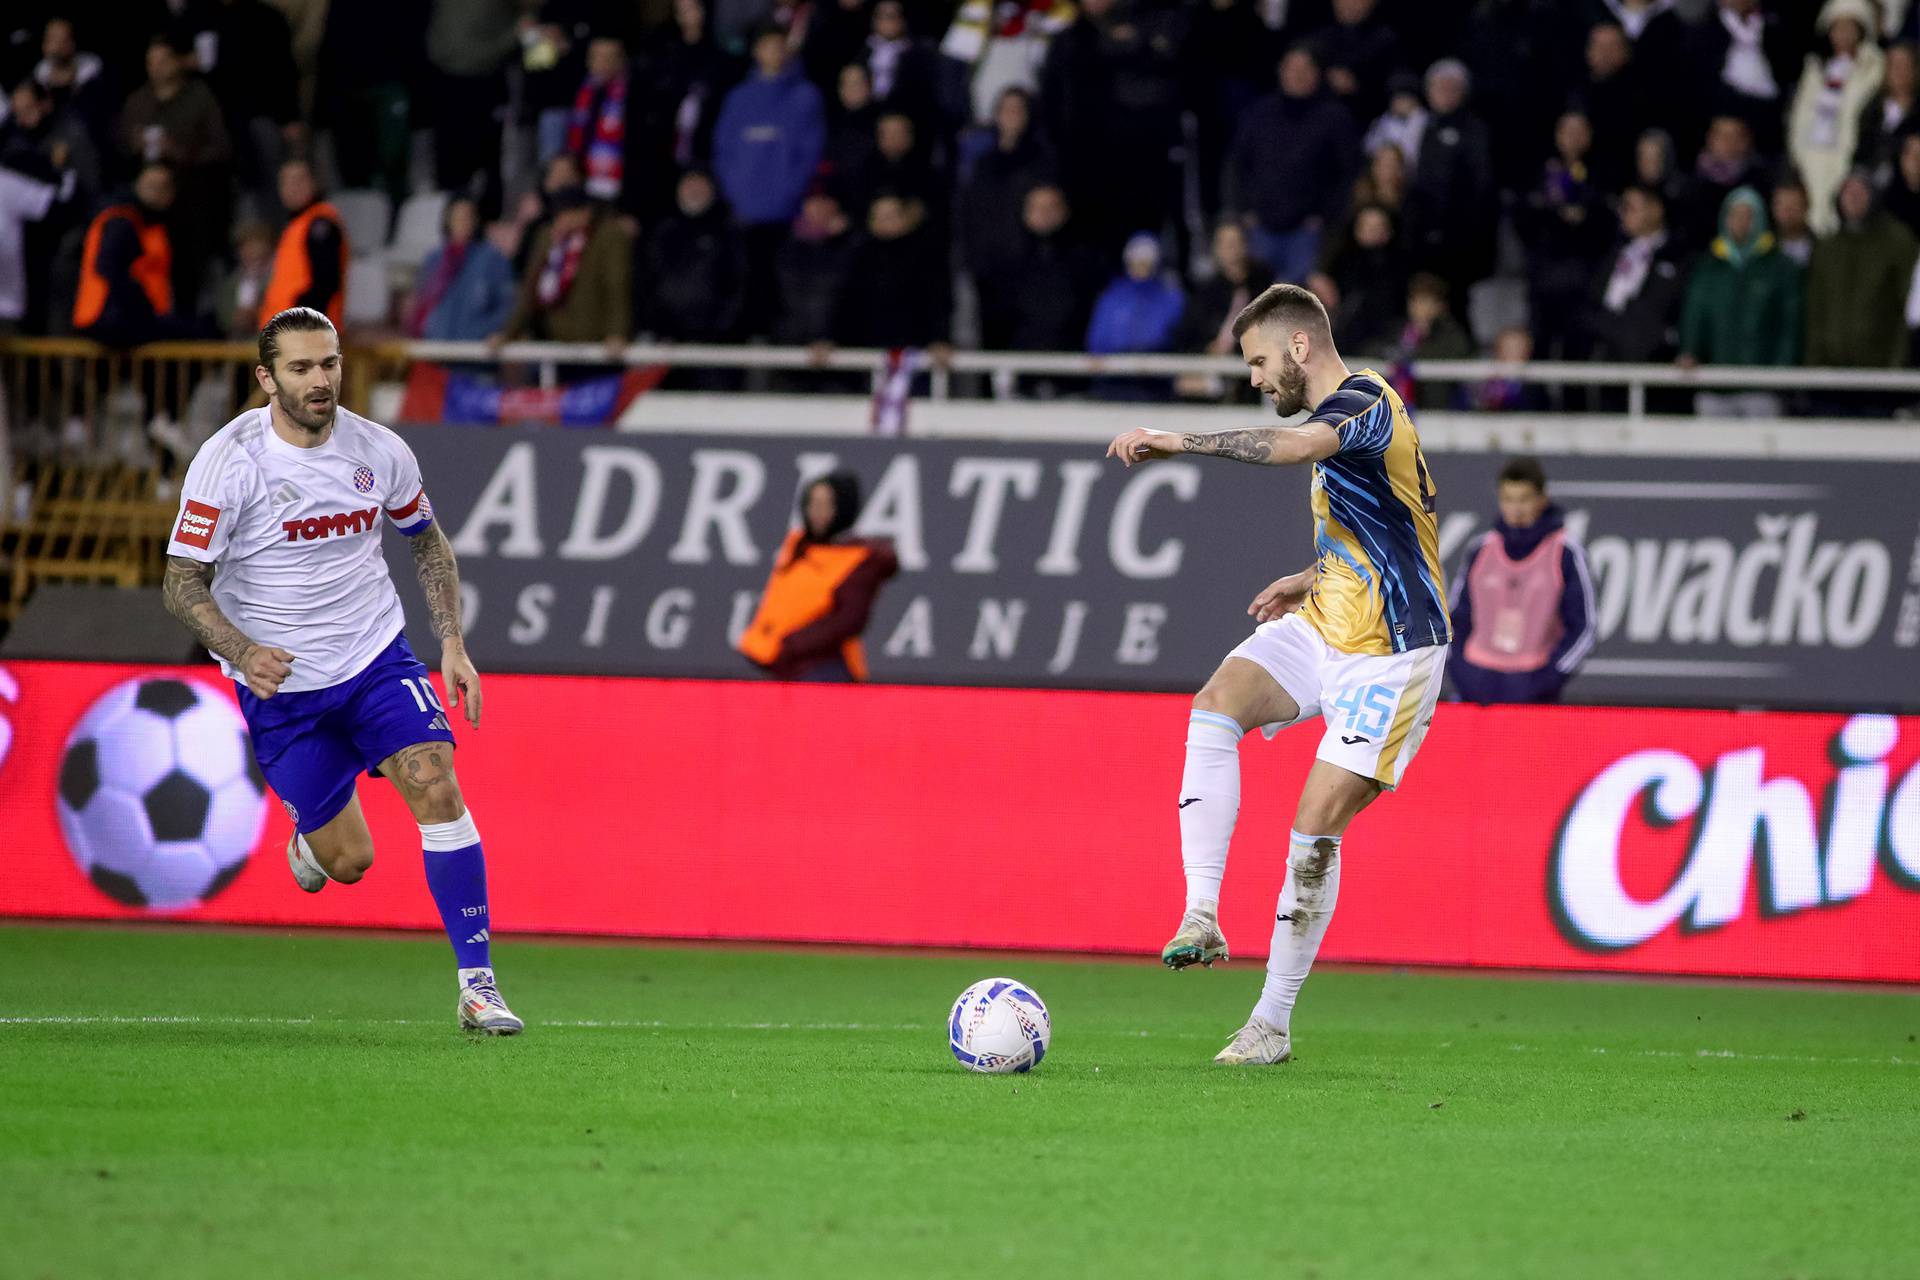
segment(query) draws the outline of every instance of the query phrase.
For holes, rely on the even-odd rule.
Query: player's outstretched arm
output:
[[[1332,456],[1341,447],[1338,434],[1324,423],[1311,421],[1298,426],[1240,429],[1208,433],[1175,433],[1141,428],[1121,434],[1111,443],[1106,456],[1119,458],[1128,467],[1153,459],[1185,454],[1222,457],[1259,465],[1293,465],[1316,462]]]
[[[437,522],[409,540],[416,570],[428,606],[432,626],[441,646],[443,683],[454,708],[460,708],[464,699],[466,718],[477,729],[482,709],[479,674],[465,651],[457,563],[449,542]]]
[[[169,612],[183,623],[202,645],[242,673],[250,690],[261,699],[271,697],[290,674],[294,655],[282,649],[260,646],[249,639],[226,616],[211,596],[210,585],[215,565],[185,557],[168,556],[162,592]]]

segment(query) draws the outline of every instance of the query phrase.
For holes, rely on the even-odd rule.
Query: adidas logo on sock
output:
[[[490,941],[489,929],[484,928],[477,933],[466,940],[466,945],[485,943]]]

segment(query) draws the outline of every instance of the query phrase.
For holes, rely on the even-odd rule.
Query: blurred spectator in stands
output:
[[[552,221],[535,235],[529,262],[505,328],[488,340],[493,346],[519,338],[568,342],[601,342],[615,355],[624,347],[630,330],[632,301],[631,239],[612,219],[599,217],[583,189],[574,186],[551,195]]]
[[[1433,273],[1422,272],[1413,276],[1409,283],[1404,317],[1396,346],[1390,354],[1396,365],[1429,360],[1453,360],[1470,358],[1474,353],[1473,343],[1465,328],[1453,315],[1449,303],[1449,289],[1446,281]],[[1422,377],[1410,397],[1421,407],[1444,407],[1449,397],[1451,384],[1438,382]]]
[[[925,130],[935,131],[941,122],[939,95],[942,72],[941,57],[932,47],[914,37],[909,30],[906,12],[901,0],[879,0],[872,7],[870,32],[863,51],[875,101],[884,111],[905,113]]]
[[[1770,12],[1761,0],[1717,0],[1716,8],[1690,31],[1690,73],[1699,83],[1710,86],[1704,101],[1710,113],[1736,116],[1748,122],[1762,150],[1772,155],[1781,149],[1783,111],[1800,69],[1796,64],[1797,33],[1790,33],[1777,12]]]
[[[1818,24],[1825,46],[1808,55],[1793,100],[1788,128],[1789,147],[1795,166],[1808,190],[1811,225],[1818,236],[1828,234],[1838,225],[1833,201],[1854,160],[1861,116],[1878,92],[1884,75],[1885,57],[1875,42],[1878,16],[1871,0],[1828,0],[1821,10]]]
[[[1393,26],[1378,14],[1378,0],[1332,0],[1334,22],[1314,36],[1325,72],[1326,83],[1335,99],[1347,106],[1355,121],[1372,121],[1385,108],[1390,77],[1404,66],[1404,54]]]
[[[164,163],[150,162],[141,167],[132,187],[130,199],[109,206],[94,217],[85,239],[72,319],[74,333],[114,347],[128,347],[187,335],[192,328],[177,310],[171,266],[170,216],[176,196],[172,172]]]
[[[271,227],[263,221],[251,219],[237,224],[232,237],[236,264],[225,273],[215,297],[215,318],[221,336],[236,341],[252,342],[260,330],[259,313],[272,272],[275,238]]]
[[[1770,186],[1765,168],[1753,148],[1751,130],[1742,118],[1723,114],[1710,121],[1704,145],[1687,185],[1683,213],[1677,228],[1688,245],[1704,246],[1715,237],[1727,195],[1743,187],[1765,192]]]
[[[1686,369],[1699,364],[1790,366],[1799,364],[1805,315],[1805,284],[1801,268],[1776,248],[1761,195],[1751,187],[1741,187],[1727,195],[1721,215],[1720,232],[1694,267],[1685,292],[1677,362]],[[1695,397],[1696,411],[1706,416],[1757,417],[1779,416],[1780,397],[1768,392],[1699,392]]]
[[[260,327],[281,310],[300,305],[324,312],[337,328],[344,323],[344,291],[350,252],[343,221],[337,209],[323,198],[310,166],[303,160],[289,160],[281,166],[278,179],[280,201],[288,220],[280,236],[259,320]]]
[[[1643,85],[1632,63],[1633,50],[1619,24],[1604,21],[1589,29],[1585,47],[1584,74],[1574,87],[1571,100],[1589,122],[1593,136],[1590,160],[1594,182],[1602,191],[1617,192],[1623,188],[1633,168],[1635,143],[1648,123],[1647,86]]]
[[[950,221],[945,197],[949,188],[920,139],[914,119],[905,113],[889,109],[883,111],[875,124],[876,151],[856,190],[863,205],[877,192],[888,191],[909,197],[923,205],[930,233],[944,240]]]
[[[1420,78],[1410,72],[1400,71],[1390,77],[1386,111],[1373,120],[1361,142],[1371,165],[1373,157],[1385,147],[1395,148],[1402,166],[1402,179],[1408,162],[1417,159],[1429,116],[1421,91]]]
[[[724,342],[737,335],[746,291],[744,247],[721,202],[711,177],[702,170],[690,170],[677,181],[675,213],[659,223],[647,239],[640,295],[644,303],[638,328],[662,340],[691,342]]]
[[[87,204],[97,198],[102,189],[103,175],[100,157],[76,112],[58,109],[50,92],[30,76],[18,82],[8,100],[11,114],[0,120],[0,163],[18,168],[34,177],[56,177],[72,171],[75,199]]]
[[[510,227],[513,237],[511,262],[516,280],[524,275],[537,234],[551,221],[551,198],[559,192],[584,187],[584,173],[579,164],[570,154],[563,151],[550,159],[543,168],[538,190],[522,195]]]
[[[1905,305],[1919,249],[1914,234],[1885,210],[1876,207],[1875,193],[1864,169],[1846,177],[1837,197],[1839,226],[1816,242],[1806,274],[1806,348],[1803,362],[1816,367],[1900,368],[1906,364]]]
[[[1885,55],[1885,73],[1880,92],[1861,110],[1857,130],[1858,140],[1853,158],[1855,166],[1868,168],[1878,186],[1884,187],[1891,181],[1902,140],[1920,129],[1920,115],[1915,112],[1920,93],[1915,45],[1902,43],[1889,47]]]
[[[1632,184],[1658,193],[1665,208],[1670,232],[1677,239],[1685,240],[1679,223],[1683,221],[1690,195],[1689,181],[1676,164],[1673,139],[1665,129],[1651,128],[1641,133],[1635,143]]]
[[[1669,358],[1674,348],[1679,309],[1684,287],[1684,262],[1665,226],[1665,203],[1657,190],[1634,185],[1622,195],[1619,216],[1620,242],[1595,275],[1585,318],[1587,355],[1594,360],[1641,363]]]
[[[422,81],[430,0],[329,0],[317,59],[315,105],[316,126],[331,131],[334,167],[345,188],[378,187],[398,207],[410,192],[413,118],[417,111],[425,125],[432,113],[429,92]]]
[[[1466,287],[1491,273],[1494,255],[1496,203],[1487,127],[1467,106],[1470,83],[1465,66],[1457,60],[1446,58],[1429,69],[1425,83],[1431,116],[1423,138],[1419,162],[1413,171],[1405,219],[1413,261],[1418,268],[1438,275],[1463,296]]]
[[[642,74],[636,79],[645,104],[642,131],[641,217],[644,223],[671,209],[676,194],[670,176],[686,168],[711,165],[713,133],[722,102],[741,72],[738,61],[724,52],[713,36],[706,0],[672,0],[672,21],[656,32],[641,52]]]
[[[1080,205],[1089,225],[1085,229],[1102,251],[1117,250],[1137,229],[1170,230],[1178,245],[1174,256],[1184,258],[1185,232],[1180,154],[1185,142],[1181,124],[1183,52],[1190,22],[1188,5],[1127,1],[1101,30],[1100,53],[1108,74],[1108,108],[1099,200]]]
[[[1886,209],[1916,236],[1920,236],[1920,133],[1909,133],[1902,138],[1891,180],[1885,190]]]
[[[868,211],[868,234],[854,249],[834,328],[837,345],[887,349],[924,349],[944,360],[951,329],[952,294],[945,247],[927,233],[924,211],[915,200],[884,192],[871,201]]]
[[[738,643],[741,653],[776,679],[829,682],[865,681],[869,676],[861,638],[879,590],[898,570],[898,558],[889,540],[848,537],[861,511],[861,490],[857,475],[840,470],[807,484],[801,494],[798,523],[783,543],[757,610]]]
[[[1258,102],[1244,117],[1229,156],[1225,185],[1226,203],[1248,226],[1255,253],[1270,264],[1279,280],[1298,283],[1313,269],[1325,225],[1344,214],[1358,152],[1354,126],[1348,111],[1324,92],[1318,61],[1309,47],[1295,46],[1281,62],[1279,90]]]
[[[1002,90],[995,103],[993,126],[985,134],[984,150],[971,137],[964,152],[956,218],[965,268],[975,276],[997,273],[1019,250],[1023,232],[1021,217],[1026,193],[1041,182],[1054,179],[1056,160],[1033,126],[1031,94],[1016,86]]]
[[[1796,175],[1788,173],[1775,186],[1769,201],[1775,239],[1780,252],[1804,268],[1809,264],[1814,244],[1808,218],[1809,211],[1808,196],[1805,188]]]
[[[125,156],[136,163],[166,162],[173,170],[176,192],[170,227],[173,244],[173,285],[182,315],[194,314],[211,258],[224,241],[229,205],[227,187],[231,149],[220,108],[206,83],[190,75],[182,53],[164,38],[155,38],[145,51],[146,83],[129,98],[121,118],[121,145]]]
[[[750,332],[764,332],[775,311],[771,292],[776,252],[795,216],[819,162],[825,142],[824,104],[820,92],[800,74],[798,66],[789,58],[785,33],[775,26],[760,28],[753,41],[754,72],[726,95],[714,134],[714,171],[721,193],[744,230],[749,292],[745,312]]]
[[[1220,356],[1238,353],[1238,343],[1232,333],[1232,322],[1253,298],[1273,281],[1268,266],[1253,256],[1245,228],[1230,220],[1218,224],[1211,243],[1212,273],[1191,290],[1176,341],[1178,350]],[[1192,398],[1220,399],[1229,388],[1219,377],[1209,374],[1188,374],[1178,379],[1175,389],[1179,395]],[[1348,349],[1366,350],[1349,341]],[[1346,342],[1346,330],[1339,330]]]
[[[1593,275],[1613,236],[1614,224],[1603,196],[1586,163],[1593,136],[1586,116],[1574,110],[1561,114],[1555,129],[1555,152],[1544,164],[1541,177],[1518,210],[1518,229],[1527,250],[1527,280],[1534,345],[1549,359],[1580,359],[1580,321]]]
[[[1491,359],[1516,368],[1514,373],[1499,373],[1464,388],[1458,398],[1460,407],[1478,412],[1542,412],[1548,407],[1543,387],[1517,376],[1518,368],[1530,362],[1534,353],[1533,339],[1526,326],[1512,325],[1504,328],[1495,336]]]
[[[642,210],[642,190],[647,176],[642,148],[645,139],[624,43],[614,36],[596,35],[588,44],[585,81],[579,86],[568,121],[565,149],[581,167],[588,196],[613,206],[635,221]]]
[[[1550,502],[1544,470],[1535,458],[1515,458],[1502,467],[1497,486],[1498,513],[1490,530],[1469,543],[1453,581],[1451,605],[1454,639],[1448,666],[1458,699],[1483,704],[1554,703],[1597,639],[1593,587],[1582,547],[1566,532],[1563,512]]]
[[[30,300],[37,293],[44,296],[47,281],[43,264],[30,264],[27,255],[27,229],[46,221],[62,201],[71,199],[76,185],[71,174],[58,181],[50,170],[35,165],[36,172],[24,171],[0,160],[0,337],[21,332],[28,317]]]
[[[1089,242],[1104,241],[1111,233],[1102,214],[1108,175],[1119,167],[1116,158],[1125,146],[1115,135],[1114,69],[1107,55],[1107,32],[1122,21],[1117,12],[1118,0],[1080,0],[1074,21],[1051,37],[1040,73],[1037,99],[1044,132],[1062,162],[1061,184],[1079,212],[1081,238]]]
[[[1398,334],[1410,269],[1404,248],[1391,214],[1379,205],[1363,205],[1356,210],[1350,225],[1323,261],[1322,270],[1335,300],[1331,313],[1334,329],[1344,349],[1364,357],[1385,352]],[[1226,353],[1237,350],[1237,342]]]
[[[533,11],[518,26],[520,87],[515,124],[532,128],[535,164],[540,167],[566,147],[567,134],[578,92],[588,75],[587,52],[595,31],[593,20],[599,7],[597,0],[533,0]],[[644,132],[637,79],[629,85],[635,95],[627,125],[630,140],[638,140]]]
[[[1142,232],[1130,238],[1122,254],[1123,272],[1109,283],[1096,300],[1086,335],[1085,350],[1094,356],[1172,351],[1185,308],[1185,296],[1178,283],[1163,268],[1161,247],[1155,236]],[[1104,399],[1162,399],[1166,380],[1156,378],[1106,377],[1095,380],[1094,393]]]
[[[1600,0],[1597,4],[1589,3],[1589,10],[1603,13],[1617,23],[1633,46],[1633,60],[1645,85],[1662,87],[1669,93],[1684,84],[1685,49],[1687,30],[1676,14],[1674,0]]]
[[[832,83],[845,66],[860,65],[864,74],[868,50],[868,39],[873,33],[872,15],[869,11],[870,0],[827,0],[812,6],[806,18],[801,54],[807,78],[823,86]]]
[[[1101,261],[1071,225],[1071,208],[1060,187],[1043,183],[1026,193],[1022,214],[1023,234],[1016,252],[991,274],[976,278],[981,298],[982,333],[987,346],[1011,350],[1061,352],[1077,350],[1085,334],[1095,292],[1103,276]]]
[[[283,12],[262,0],[221,0],[202,12],[204,27],[196,43],[197,66],[223,111],[225,127],[234,147],[235,175],[242,189],[251,195],[252,216],[259,217],[272,208],[279,164],[289,155],[305,154],[306,136],[298,98],[299,79],[292,52],[292,30]]]
[[[1206,0],[1191,7],[1191,25],[1184,54],[1190,71],[1187,101],[1197,124],[1197,162],[1201,211],[1209,221],[1217,218],[1222,207],[1220,183],[1226,156],[1241,116],[1271,88],[1277,56],[1276,35],[1263,21],[1257,0]]]
[[[873,100],[869,73],[863,63],[848,63],[837,74],[835,100],[828,112],[828,123],[819,172],[833,186],[851,212],[863,218],[873,163],[878,150],[876,138],[880,109]]]
[[[503,126],[509,91],[507,67],[519,50],[519,0],[435,0],[426,35],[426,55],[434,74],[431,102],[436,182],[441,189],[474,195],[488,211],[499,209]]]
[[[80,49],[73,20],[55,15],[47,20],[42,33],[41,56],[33,71],[33,79],[48,90],[57,112],[73,111],[98,152],[107,151],[111,126],[121,104],[111,98],[111,87],[103,76],[104,64],[98,54]]]
[[[97,206],[102,170],[91,139],[73,111],[55,112],[51,94],[31,75],[19,81],[10,98],[11,117],[0,123],[0,168],[23,179],[27,185],[14,184],[7,204],[14,219],[19,272],[14,278],[19,295],[19,310],[10,318],[20,331],[33,334],[50,333],[52,317],[70,315],[72,281],[78,262],[77,230]],[[44,210],[40,209],[40,186],[55,192]]]
[[[443,243],[422,262],[407,316],[408,336],[434,340],[482,341],[503,329],[515,301],[515,281],[510,262],[483,236],[478,203],[470,197],[457,196],[449,201],[443,219]]]
[[[1369,152],[1365,171],[1355,181],[1351,203],[1353,208],[1371,204],[1380,206],[1401,220],[1405,214],[1410,172],[1405,156],[1397,144],[1385,143]]]
[[[817,188],[807,196],[787,242],[781,246],[776,261],[778,279],[779,311],[771,333],[774,343],[785,346],[801,346],[831,341],[857,243],[852,223],[839,198],[829,189]]]

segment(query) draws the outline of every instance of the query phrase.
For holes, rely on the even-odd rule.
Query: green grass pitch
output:
[[[1168,974],[1148,961],[1091,963],[1024,958],[504,943],[497,957],[505,994],[531,1025],[520,1039],[470,1039],[455,1028],[451,963],[437,939],[0,927],[0,1273],[10,1277],[928,1276],[1651,1277],[1890,1277],[1920,1275],[1920,998],[1908,993],[1331,971],[1313,977],[1296,1018],[1297,1062],[1241,1072],[1208,1064],[1254,999],[1258,965]],[[1055,1048],[1030,1077],[973,1077],[948,1057],[942,1019],[967,982],[1006,971],[1032,984],[1052,1006]]]

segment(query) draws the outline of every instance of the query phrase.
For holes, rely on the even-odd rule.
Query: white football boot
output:
[[[514,1035],[524,1030],[524,1023],[508,1008],[497,989],[493,972],[489,967],[459,970],[460,993],[458,1011],[461,1027],[466,1030],[483,1032],[489,1035]]]
[[[328,883],[328,878],[309,850],[304,848],[297,831],[287,845],[287,856],[289,867],[299,888],[308,893],[318,893]]]
[[[1198,909],[1189,909],[1183,916],[1176,934],[1164,947],[1161,959],[1166,967],[1177,970],[1199,963],[1210,968],[1216,961],[1225,962],[1229,959],[1227,943],[1219,927],[1214,913]]]
[[[1238,1066],[1279,1064],[1288,1061],[1291,1057],[1289,1032],[1273,1026],[1255,1015],[1235,1035],[1230,1043],[1212,1060],[1218,1064]]]

